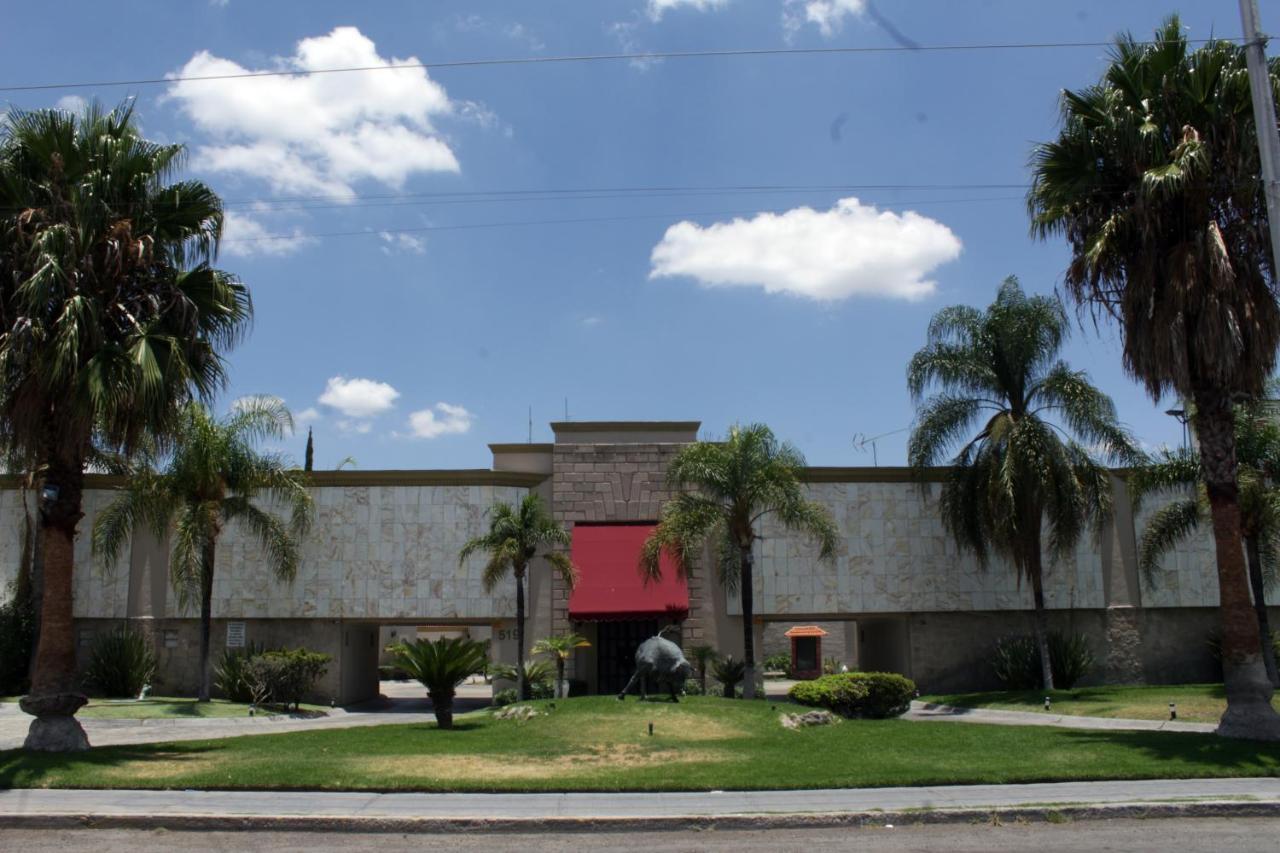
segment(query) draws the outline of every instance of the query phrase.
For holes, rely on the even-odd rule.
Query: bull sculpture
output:
[[[653,678],[660,689],[665,685],[669,691],[673,702],[679,702],[678,694],[692,675],[693,667],[685,658],[679,646],[659,635],[641,642],[635,654],[636,670],[624,689],[617,696],[621,702],[639,679],[641,700],[647,700],[647,680]]]

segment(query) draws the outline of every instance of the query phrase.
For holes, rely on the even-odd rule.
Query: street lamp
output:
[[[1166,415],[1173,417],[1179,421],[1182,426],[1183,436],[1183,446],[1184,454],[1188,449],[1189,440],[1188,437],[1188,428],[1189,416],[1186,410],[1181,408],[1172,408],[1165,411]]]

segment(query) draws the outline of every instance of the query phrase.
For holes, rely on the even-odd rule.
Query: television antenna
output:
[[[852,442],[854,447],[860,452],[866,452],[867,446],[870,446],[873,457],[873,465],[878,468],[878,462],[877,441],[888,436],[908,432],[910,428],[901,428],[872,436],[869,436],[864,433],[856,433],[853,438]]]

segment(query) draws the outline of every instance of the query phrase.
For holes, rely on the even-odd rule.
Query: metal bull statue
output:
[[[673,702],[679,702],[678,693],[682,690],[686,680],[692,676],[693,668],[676,644],[658,635],[644,641],[637,649],[635,657],[636,670],[617,698],[622,701],[638,680],[642,700],[647,699],[647,683],[650,678],[654,678],[660,690],[664,685],[669,691]]]

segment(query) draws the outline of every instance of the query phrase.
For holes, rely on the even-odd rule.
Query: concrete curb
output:
[[[478,818],[463,817],[401,818],[346,816],[258,816],[197,814],[131,815],[91,814],[0,814],[0,829],[117,829],[189,831],[248,831],[417,834],[467,831],[489,833],[706,831],[921,825],[1026,823],[1116,819],[1280,817],[1280,801],[1201,801],[1189,803],[1071,804],[1059,806],[1005,807],[811,813],[778,813],[636,817],[586,817]]]

